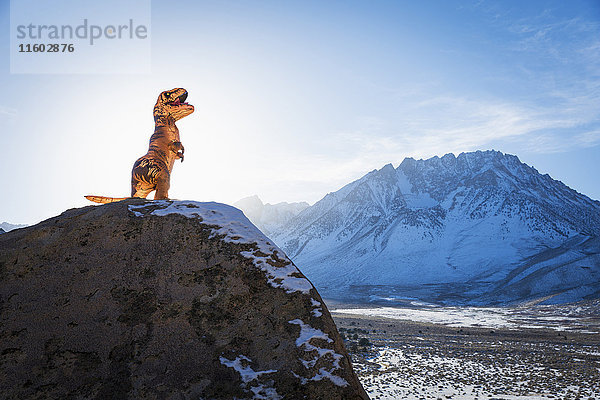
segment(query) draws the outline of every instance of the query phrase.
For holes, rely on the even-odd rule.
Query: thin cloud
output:
[[[596,130],[582,133],[576,136],[576,140],[581,146],[586,147],[592,147],[597,145],[600,144],[600,129]]]
[[[367,127],[360,130],[329,135],[323,143],[324,148],[337,145],[336,157],[308,155],[298,158],[297,165],[301,165],[303,177],[317,181],[337,181],[344,176],[354,176],[390,162],[397,164],[406,156],[423,157],[489,148],[500,143],[518,143],[525,151],[539,153],[553,153],[597,145],[600,141],[600,129],[581,134],[581,129],[573,129],[588,121],[572,109],[537,108],[496,101],[483,101],[458,97],[444,96],[417,102],[410,111],[411,117],[394,124],[397,132],[390,133],[390,124],[375,117],[360,117]],[[298,172],[289,170],[289,179]],[[432,118],[425,118],[430,112]],[[569,133],[570,129],[577,133]]]
[[[0,106],[0,116],[7,118],[15,118],[17,115],[17,109],[1,105]]]

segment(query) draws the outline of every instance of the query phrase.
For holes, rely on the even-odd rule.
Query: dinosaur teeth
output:
[[[177,100],[169,103],[168,104],[172,106],[179,106],[184,105],[189,106],[190,104],[186,102],[180,102],[180,101],[178,98]]]

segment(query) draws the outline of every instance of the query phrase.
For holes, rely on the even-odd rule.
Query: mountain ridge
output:
[[[258,196],[254,195],[241,199],[234,203],[234,206],[242,210],[247,217],[264,233],[269,235],[272,230],[286,223],[303,210],[310,205],[305,202],[298,202],[292,203],[282,202],[274,204],[266,203],[265,205]]]
[[[600,263],[598,243],[592,241],[586,249],[589,254],[582,258],[568,252],[573,262],[590,272],[583,276],[563,262],[563,286],[556,276],[548,281],[544,293],[522,279],[523,290],[516,290],[515,282],[510,282],[512,296],[504,293],[502,287],[508,274],[542,253],[565,246],[570,239],[583,241],[600,235],[600,202],[589,198],[519,160],[517,156],[490,150],[418,160],[406,158],[395,168],[390,164],[372,171],[325,197],[273,231],[271,238],[297,262],[326,297],[371,299],[381,297],[367,291],[361,294],[351,293],[350,287],[390,285],[390,292],[397,293],[402,286],[412,286],[405,294],[409,297],[417,291],[422,298],[422,285],[449,285],[445,295],[436,288],[434,301],[447,302],[444,296],[469,303],[491,304],[522,301],[551,294],[572,301],[599,294]],[[570,283],[576,277],[581,280],[582,291]],[[452,289],[452,285],[469,285],[469,289]],[[559,295],[564,290],[572,295]]]
[[[0,223],[0,228],[4,230],[4,232],[8,232],[15,229],[23,228],[29,226],[26,224],[12,224],[7,222],[4,222]]]

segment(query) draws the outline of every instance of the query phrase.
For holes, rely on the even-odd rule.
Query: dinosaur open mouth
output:
[[[188,92],[184,92],[183,94],[178,97],[175,101],[169,103],[170,105],[175,106],[186,105],[190,105],[184,100],[186,100],[188,96]]]

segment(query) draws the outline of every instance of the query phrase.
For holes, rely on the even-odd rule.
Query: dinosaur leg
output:
[[[153,189],[139,189],[135,191],[131,197],[142,198],[144,198],[145,199],[152,190]]]
[[[168,193],[170,186],[170,175],[167,171],[162,171],[157,177],[157,181],[156,192],[154,198],[156,200],[164,199],[168,199]]]
[[[138,176],[140,175],[133,174],[131,185],[132,190],[131,191],[131,197],[143,198],[147,197],[149,193],[155,189],[151,184],[147,183],[143,176]]]
[[[156,189],[156,177],[160,174],[161,168],[150,160],[146,155],[137,160],[134,165],[132,170],[131,189],[131,197],[146,198],[150,192]]]

